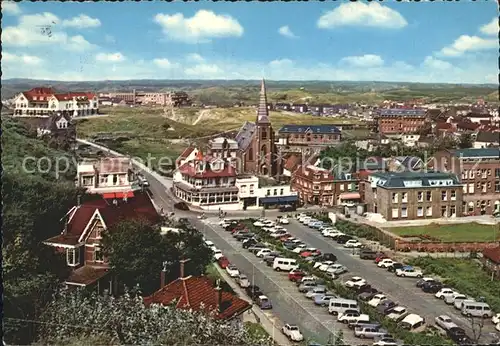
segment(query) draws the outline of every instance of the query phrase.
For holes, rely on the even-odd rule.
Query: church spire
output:
[[[262,78],[259,103],[257,113],[257,119],[256,124],[270,123],[269,119],[269,115],[267,101],[265,82]]]

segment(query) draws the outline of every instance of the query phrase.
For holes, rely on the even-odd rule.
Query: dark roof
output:
[[[337,134],[341,132],[336,126],[332,125],[285,125],[277,132],[282,133],[305,133],[309,131],[316,134],[326,134],[335,133]]]
[[[500,132],[482,132],[478,132],[478,133],[476,137],[476,142],[483,142],[495,144],[495,143],[499,143],[500,139]]]
[[[235,139],[238,144],[240,150],[246,151],[250,144],[253,138],[254,134],[256,130],[256,125],[257,124],[246,121],[243,125],[236,136]]]
[[[97,268],[90,266],[83,266],[73,271],[69,277],[66,281],[67,284],[86,285],[90,285],[96,282],[100,279],[108,274],[108,270],[103,268]]]
[[[500,244],[499,246],[492,248],[487,248],[483,250],[483,256],[489,259],[495,263],[498,264],[500,264]]]
[[[377,182],[377,186],[385,188],[411,188],[434,187],[443,187],[461,186],[458,177],[454,174],[450,173],[438,172],[392,172],[388,173],[384,172],[379,172],[369,175],[384,180],[386,182]],[[431,184],[431,180],[450,180],[451,184]],[[421,184],[412,186],[411,184],[405,184],[405,182],[419,182],[420,180]]]
[[[383,109],[379,110],[379,115],[382,116],[386,117],[397,116],[409,116],[407,117],[416,116],[425,116],[427,111],[423,109]]]
[[[147,307],[151,304],[157,304],[168,305],[177,300],[176,308],[183,309],[191,309],[197,311],[203,311],[208,313],[217,309],[218,305],[218,291],[214,288],[210,279],[204,276],[200,277],[191,277],[180,278],[163,287],[152,295],[144,298],[144,303]],[[220,319],[229,319],[238,315],[250,309],[251,305],[246,301],[229,292],[221,291],[222,297],[222,308],[220,312],[217,312],[216,317]]]
[[[478,149],[470,148],[468,149],[464,149],[450,150],[450,153],[455,156],[465,158],[474,158],[487,157],[500,158],[500,149],[498,148],[480,148]]]

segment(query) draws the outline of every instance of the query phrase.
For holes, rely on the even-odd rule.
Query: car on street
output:
[[[359,311],[355,310],[346,310],[342,313],[338,314],[337,319],[337,321],[347,324],[351,322],[368,322],[371,320],[370,319],[369,315],[365,314],[361,314]]]
[[[437,326],[441,327],[442,329],[446,331],[456,327],[458,327],[459,326],[455,323],[453,321],[449,316],[445,315],[440,315],[435,318],[435,322]]]
[[[239,271],[237,267],[231,264],[226,267],[226,271],[231,278],[234,278],[238,276],[239,275]]]
[[[368,304],[373,307],[375,307],[375,308],[385,300],[387,300],[387,296],[386,296],[383,294],[376,294],[376,296],[375,294],[369,302],[368,300]]]
[[[314,299],[316,295],[323,295],[327,294],[327,288],[324,286],[317,286],[313,288],[305,293],[306,298],[310,299]]]
[[[423,276],[423,272],[419,270],[417,270],[410,266],[406,266],[404,267],[395,271],[397,272],[395,272],[398,277],[403,277],[418,278],[422,278]]]
[[[387,266],[387,270],[394,273],[397,269],[400,269],[404,267],[405,265],[405,264],[398,262],[394,262],[391,264],[393,265]]]
[[[495,313],[497,314],[493,315],[491,319],[492,323],[496,325],[496,324],[500,323],[500,313]]]
[[[377,264],[382,260],[388,258],[389,258],[385,253],[379,252],[378,254],[377,252],[377,257],[375,258],[374,263]]]
[[[241,274],[241,272],[236,279],[237,284],[242,288],[246,288],[250,286],[250,282],[248,278],[245,274]]]
[[[260,290],[259,286],[255,285],[251,285],[247,287],[246,286],[245,291],[248,296],[252,296],[253,292],[259,292]]]
[[[383,268],[389,268],[387,267],[394,265],[392,264],[396,262],[389,258],[388,258],[381,260],[377,265],[378,267]]]
[[[259,295],[256,301],[256,304],[263,310],[272,309],[272,304],[270,300],[267,296],[263,295]]]
[[[349,240],[353,239],[353,237],[349,235],[342,235],[335,238],[335,239],[337,243],[342,245],[347,243]]]
[[[336,298],[336,296],[332,294],[326,293],[328,294],[324,294],[316,295],[314,298],[314,304],[317,305],[321,306],[326,307],[328,306],[331,299]]]
[[[217,262],[218,262],[218,264],[221,269],[226,269],[229,264],[230,264],[229,260],[225,257],[221,257]]]
[[[213,258],[217,261],[221,258],[225,256],[223,255],[221,250],[217,249],[216,249],[214,250],[213,251]]]
[[[359,248],[363,246],[363,244],[359,241],[355,239],[350,239],[349,241],[348,239],[344,245],[345,248]]]
[[[409,314],[409,313],[405,307],[403,306],[396,306],[385,316],[389,319],[398,322],[402,320],[405,316]]]
[[[351,288],[355,286],[356,285],[362,284],[366,284],[366,280],[361,277],[357,276],[354,276],[344,283],[345,286],[349,288]]]
[[[266,224],[263,222],[267,221],[264,219],[260,219],[256,221],[253,224],[254,226],[258,227],[262,227]]]
[[[439,299],[445,300],[446,297],[453,296],[453,295],[459,293],[450,288],[442,288],[442,289],[435,293],[435,297]]]
[[[215,248],[216,250],[215,244],[213,242],[209,240],[205,240],[204,242],[206,246],[212,250],[212,252]]]
[[[280,206],[279,209],[280,212],[292,212],[296,210],[296,207],[292,205],[283,205],[285,206]]]
[[[290,340],[296,342],[300,342],[304,340],[304,337],[300,331],[300,330],[297,325],[285,324],[286,325],[282,327],[282,331],[285,336]]]
[[[366,248],[361,250],[359,255],[360,257],[360,259],[367,260],[375,260],[377,257],[377,252],[368,248]]]

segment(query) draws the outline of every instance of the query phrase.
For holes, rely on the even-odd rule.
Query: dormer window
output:
[[[66,252],[67,264],[69,266],[78,266],[80,263],[80,248],[68,248]]]

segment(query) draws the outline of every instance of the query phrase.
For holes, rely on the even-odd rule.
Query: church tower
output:
[[[256,169],[256,173],[260,175],[274,176],[277,172],[275,160],[276,156],[276,146],[274,142],[274,132],[270,122],[265,83],[263,78],[261,85],[260,97],[257,111],[256,126],[256,141],[257,147],[254,152],[258,153],[258,157]]]

